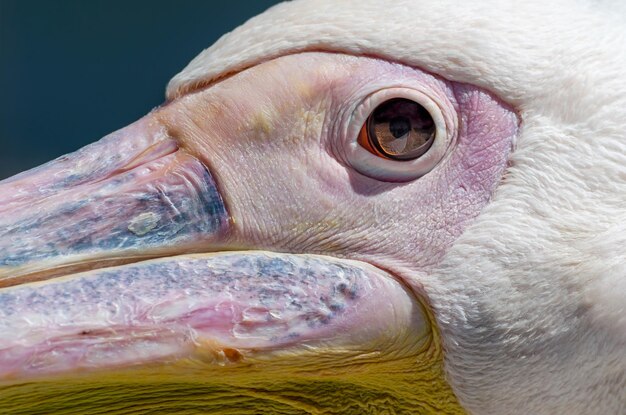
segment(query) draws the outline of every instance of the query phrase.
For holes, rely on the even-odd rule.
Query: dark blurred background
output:
[[[231,0],[227,2],[188,0],[81,1],[77,0],[0,0],[0,180],[61,155],[75,150],[137,119],[164,101],[165,84],[203,49],[211,45],[223,34],[279,1],[267,0]]]

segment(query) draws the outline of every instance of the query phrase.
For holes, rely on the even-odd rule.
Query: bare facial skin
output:
[[[188,376],[206,389],[224,363],[233,368],[263,360],[286,368],[278,378],[288,380],[288,373],[303,372],[319,375],[326,361],[352,363],[338,387],[347,390],[375,373],[387,398],[371,398],[376,409],[390,398],[406,409],[422,403],[434,413],[458,413],[460,409],[444,380],[438,336],[419,283],[487,203],[503,174],[519,121],[513,110],[485,91],[469,85],[450,82],[420,70],[373,58],[314,52],[289,55],[256,65],[163,105],[140,120],[87,148],[0,183],[0,234],[0,380],[0,397],[4,386],[20,385],[0,407],[13,412],[23,393],[34,393],[47,403],[46,382],[54,381],[63,393],[80,390],[71,373],[103,373],[101,389],[108,391],[119,379],[109,375],[134,367],[145,381],[152,373],[186,373],[183,362],[201,360],[206,376]],[[406,96],[421,98],[438,123],[437,151],[414,163],[424,173],[412,178],[405,162],[381,161],[358,145],[357,135],[375,100]],[[328,405],[330,413],[350,413],[351,396]],[[247,376],[242,375],[231,380],[240,395],[250,394]],[[220,394],[221,410],[236,404]],[[269,391],[270,385],[257,380],[253,388]],[[303,408],[292,402],[280,405],[295,412]],[[37,379],[42,388],[27,386],[25,379]],[[434,390],[413,387],[422,382],[437,386]],[[377,367],[371,356],[387,363]],[[266,393],[280,398],[281,390]]]
[[[171,130],[191,152],[206,163],[223,189],[227,207],[235,220],[230,240],[233,246],[329,254],[372,262],[385,268],[396,268],[407,264],[422,269],[434,264],[470,219],[477,215],[500,180],[517,128],[517,117],[510,109],[485,92],[470,86],[452,83],[415,69],[374,59],[334,54],[304,53],[280,58],[254,67],[204,90],[189,94],[155,115],[165,123],[176,126]],[[355,118],[360,104],[375,92],[399,87],[422,91],[437,103],[456,142],[432,171],[417,180],[405,182],[384,181],[364,175],[353,167],[344,142],[355,140],[360,124]]]

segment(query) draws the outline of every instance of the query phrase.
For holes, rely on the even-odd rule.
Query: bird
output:
[[[620,2],[607,0],[552,1],[298,0],[274,6],[216,41],[169,82],[166,102],[139,120],[78,151],[0,182],[0,413],[19,413],[424,414],[618,414],[626,412],[626,78],[626,10]]]

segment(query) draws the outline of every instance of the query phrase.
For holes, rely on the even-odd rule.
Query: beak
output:
[[[228,229],[228,215],[211,174],[200,161],[180,150],[179,145],[151,115],[80,150],[0,183],[0,287],[45,279],[74,272],[133,262],[142,259],[205,249],[212,242],[218,242]]]
[[[335,356],[342,359],[367,359],[370,353],[414,356],[425,344],[429,332],[422,307],[404,286],[386,273],[368,264],[329,257],[255,251],[236,251],[229,238],[234,226],[225,202],[228,189],[219,189],[214,175],[203,161],[191,154],[155,115],[165,107],[85,148],[0,183],[0,379],[27,379],[49,375],[66,376],[80,372],[121,370],[130,367],[162,367],[190,360],[202,362],[206,370],[225,365],[239,365],[266,360],[304,361],[302,356]]]

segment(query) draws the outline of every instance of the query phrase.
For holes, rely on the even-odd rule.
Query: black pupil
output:
[[[407,134],[411,129],[411,123],[409,119],[405,117],[395,117],[389,121],[389,127],[390,131],[395,138],[400,138]]]
[[[384,155],[390,158],[398,160],[413,160],[427,152],[434,142],[436,126],[432,117],[426,108],[412,100],[401,98],[395,98],[387,101],[378,106],[370,116],[368,120],[368,137],[371,145]]]

